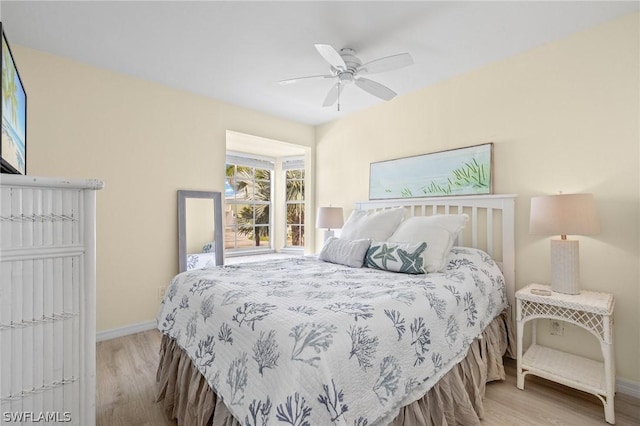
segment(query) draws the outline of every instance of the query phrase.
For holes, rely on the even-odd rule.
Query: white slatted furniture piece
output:
[[[609,424],[615,424],[614,400],[615,394],[615,372],[613,334],[613,321],[614,299],[612,294],[582,290],[578,296],[552,292],[549,285],[531,284],[516,293],[517,306],[517,386],[521,391],[524,387],[525,375],[531,374],[569,386],[597,396],[604,405],[605,419]],[[581,327],[592,333],[599,340],[603,356],[603,363],[543,346],[536,342],[536,319],[550,319],[568,322]],[[523,338],[524,324],[532,320],[532,343],[523,355]],[[549,295],[542,295],[541,292],[548,292]]]
[[[2,174],[0,180],[0,424],[66,424],[88,426],[95,425],[95,243],[95,191],[102,188],[102,182],[95,180],[67,180]]]
[[[515,201],[517,195],[509,194],[487,195],[444,197],[433,197],[362,201],[356,203],[356,209],[363,210],[379,210],[403,206],[405,210],[405,217],[412,216],[427,216],[437,214],[456,214],[467,213],[470,218],[470,223],[466,226],[464,231],[458,238],[455,245],[479,248],[488,253],[498,264],[502,270],[506,285],[507,296],[510,306],[515,305]]]

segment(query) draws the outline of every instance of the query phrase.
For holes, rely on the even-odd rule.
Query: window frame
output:
[[[265,157],[256,156],[248,154],[227,152],[226,159],[226,168],[230,165],[235,166],[234,177],[238,167],[247,167],[252,169],[252,181],[254,188],[256,182],[261,181],[256,176],[255,169],[266,170],[269,172],[269,201],[237,199],[235,195],[233,199],[227,199],[225,196],[225,204],[231,208],[236,218],[238,214],[238,206],[244,206],[249,205],[253,207],[253,217],[252,224],[254,228],[261,228],[266,227],[268,230],[268,246],[260,246],[238,247],[239,226],[236,220],[233,224],[224,223],[225,234],[229,228],[233,231],[233,247],[227,248],[228,241],[225,235],[224,242],[226,255],[234,255],[249,254],[259,252],[274,252],[274,188],[275,174],[274,159]],[[256,223],[255,212],[258,205],[268,205],[269,213],[268,223]],[[230,184],[228,176],[225,176],[225,181]]]
[[[305,211],[307,207],[307,198],[306,178],[307,173],[304,156],[296,156],[292,157],[284,157],[282,163],[282,170],[281,172],[284,185],[284,245],[283,249],[289,251],[304,251],[305,243],[305,238],[307,225],[305,221]],[[287,172],[291,170],[302,170],[302,178],[290,179],[302,182],[303,187],[302,192],[303,195],[301,200],[287,200],[287,184],[290,180],[287,176]],[[302,245],[290,245],[288,235],[290,226],[301,226],[302,234]],[[298,224],[289,224],[289,205],[302,205],[302,213]]]

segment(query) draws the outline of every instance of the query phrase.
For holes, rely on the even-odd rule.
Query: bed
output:
[[[319,256],[191,270],[176,276],[169,287],[158,316],[158,327],[163,334],[158,372],[159,398],[169,415],[183,425],[340,425],[477,425],[483,413],[482,399],[486,382],[505,378],[501,358],[514,342],[510,335],[510,306],[513,300],[514,257],[513,224],[514,196],[479,196],[360,202],[345,226],[342,238],[326,244]],[[416,234],[408,224],[464,216],[470,219],[463,229],[450,229],[451,240],[441,259],[427,256],[425,247],[437,247],[437,241],[407,243],[408,235]],[[436,268],[428,273],[411,273],[412,267],[425,270]],[[364,263],[351,265],[352,253]],[[399,221],[388,226],[390,216],[400,217]],[[359,218],[369,223],[350,227]],[[382,231],[372,239],[358,238]]]

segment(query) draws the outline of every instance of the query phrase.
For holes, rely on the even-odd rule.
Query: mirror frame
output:
[[[179,272],[183,272],[187,270],[186,226],[186,199],[190,198],[205,199],[212,199],[214,206],[214,234],[215,256],[216,266],[223,265],[223,233],[221,192],[211,191],[202,191],[178,190],[178,228],[179,262]]]

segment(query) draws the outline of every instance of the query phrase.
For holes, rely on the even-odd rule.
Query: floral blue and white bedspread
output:
[[[327,425],[371,426],[388,424],[398,413],[399,408],[421,398],[444,374],[465,357],[470,344],[506,306],[504,279],[497,265],[486,253],[475,249],[455,247],[450,254],[446,273],[410,275],[365,268],[353,268],[325,262],[309,257],[241,264],[189,271],[176,276],[169,287],[157,318],[160,331],[177,340],[233,415],[245,426],[284,425],[302,426]]]

